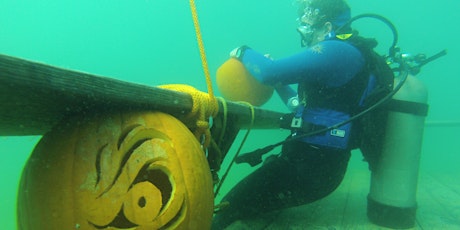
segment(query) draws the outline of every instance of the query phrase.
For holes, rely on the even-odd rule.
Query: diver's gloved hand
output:
[[[249,46],[244,45],[239,47],[238,47],[232,50],[229,55],[231,58],[235,58],[239,60],[241,60],[244,54],[244,51],[251,48],[247,47]]]

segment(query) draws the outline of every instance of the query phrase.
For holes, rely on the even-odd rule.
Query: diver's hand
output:
[[[244,51],[250,47],[244,45],[239,47],[238,47],[232,50],[229,55],[232,58],[237,58],[235,59],[241,60],[244,54]]]

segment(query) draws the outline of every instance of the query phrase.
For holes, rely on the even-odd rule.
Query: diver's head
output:
[[[347,23],[351,17],[350,9],[345,0],[297,0],[298,8],[298,18],[299,26],[297,29],[301,36],[301,42],[302,46],[311,46],[321,41],[335,37],[335,30]]]

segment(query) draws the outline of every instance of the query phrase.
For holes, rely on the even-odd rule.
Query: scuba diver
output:
[[[291,129],[291,134],[282,144],[281,154],[268,157],[261,166],[238,183],[222,198],[221,202],[229,204],[217,211],[213,219],[212,229],[224,229],[235,221],[255,217],[259,214],[310,203],[325,197],[334,191],[343,180],[351,154],[351,150],[362,147],[363,140],[371,138],[366,127],[370,121],[372,129],[383,130],[387,113],[381,111],[354,120],[357,114],[394,94],[394,73],[383,57],[373,51],[377,44],[375,39],[361,37],[356,30],[351,29],[351,10],[345,0],[298,0],[298,31],[301,37],[301,45],[306,48],[300,52],[285,58],[274,60],[246,46],[238,47],[230,52],[230,56],[239,60],[256,80],[264,84],[273,86],[280,97],[293,112],[290,116],[282,117],[282,127]],[[363,154],[372,172],[376,167],[381,151],[368,151],[370,147],[366,145]],[[415,218],[415,208],[410,207],[394,214],[409,212],[409,223]],[[394,211],[384,204],[384,213]],[[291,88],[292,84],[297,84],[297,92]],[[370,201],[375,206],[381,204],[373,201],[371,196]],[[373,136],[378,138],[381,133]]]
[[[366,68],[366,61],[363,53],[347,39],[342,41],[335,31],[351,19],[350,8],[344,0],[315,0],[299,2],[299,25],[298,30],[301,35],[301,45],[307,47],[302,52],[283,59],[273,60],[245,46],[237,48],[230,55],[240,60],[251,74],[260,82],[274,86],[277,92],[284,102],[288,103],[288,107],[295,109],[293,121],[297,127],[289,138],[300,134],[317,130],[347,119],[363,104],[366,97],[373,89],[371,75]],[[223,229],[236,220],[255,216],[260,213],[307,204],[327,196],[337,188],[344,177],[352,150],[355,146],[356,137],[354,123],[349,123],[341,127],[338,127],[334,136],[329,132],[285,143],[280,155],[271,157],[258,169],[238,183],[221,201],[228,202],[228,206],[217,212],[213,220],[213,229]],[[290,88],[290,84],[298,84],[297,92]],[[345,35],[351,33],[351,28],[345,28]]]

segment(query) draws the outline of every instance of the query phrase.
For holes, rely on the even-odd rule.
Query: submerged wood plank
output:
[[[342,230],[354,229],[389,230],[392,228],[387,228],[376,225],[370,222],[366,216],[366,197],[369,190],[369,171],[365,170],[350,170],[346,175],[343,182],[336,191],[327,197],[314,203],[267,214],[263,214],[259,217],[251,220],[238,221],[226,229],[232,230],[236,229],[240,230],[245,229],[257,230],[268,229],[333,229]],[[459,187],[456,175],[440,173],[431,174],[426,172],[421,172],[417,199],[418,205],[416,224],[411,230],[434,229],[460,229],[460,196],[457,192]]]
[[[456,200],[460,201],[460,184],[459,180],[460,176],[460,171],[456,171],[452,170],[453,171],[447,171],[439,172],[441,171],[425,173],[428,175],[432,178],[435,178],[435,180],[447,189],[451,190],[454,193],[451,193],[454,199],[455,198],[457,199]]]
[[[191,96],[187,94],[164,89],[126,82],[110,78],[59,68],[44,64],[8,56],[0,55],[0,136],[29,135],[41,135],[48,131],[64,117],[69,115],[82,114],[102,111],[151,110],[158,110],[177,115],[186,113],[191,110],[193,103]],[[278,121],[281,113],[256,108],[253,128],[278,128]],[[228,102],[228,113],[238,117],[237,121],[242,128],[251,124],[251,113],[248,105]]]
[[[417,221],[422,228],[423,229],[460,229],[460,195],[453,190],[450,185],[439,182],[447,180],[458,184],[458,178],[452,180],[448,178],[446,179],[442,177],[449,177],[449,174],[438,173],[431,175],[428,173],[423,173],[420,178],[420,182],[418,196],[418,210]]]
[[[362,194],[368,192],[368,182],[363,184],[363,180],[368,180],[368,176],[363,176],[357,173],[363,171],[349,170],[346,174],[340,186],[332,193],[326,197],[312,203],[300,206],[272,212],[264,214],[252,219],[242,221],[238,221],[233,224],[227,229],[231,230],[236,229],[240,230],[243,229],[259,230],[276,229],[379,229],[381,228],[369,222],[365,214],[366,210],[366,196]],[[353,218],[353,221],[347,220],[344,218]],[[349,203],[359,201],[358,203]]]
[[[341,229],[370,229],[378,227],[373,224],[368,220],[367,215],[367,196],[369,192],[370,176],[371,172],[366,169],[352,169],[347,172],[347,176],[350,178],[348,184],[349,182],[348,191],[343,191],[348,193],[345,207],[343,211],[343,221],[341,225]]]

